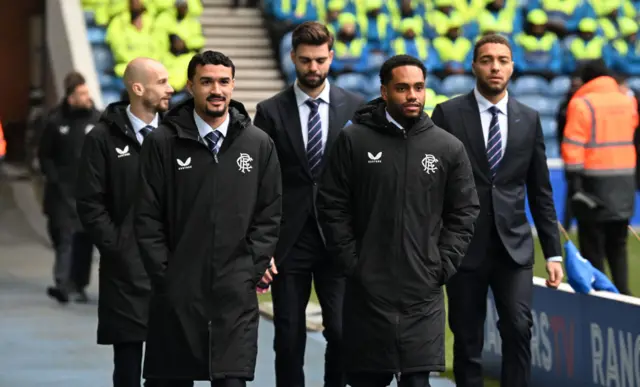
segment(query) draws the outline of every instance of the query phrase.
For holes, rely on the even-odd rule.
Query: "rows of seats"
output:
[[[161,61],[169,72],[169,82],[176,91],[172,103],[178,102],[186,96],[184,90],[187,80],[186,68],[193,54],[204,47],[205,42],[199,17],[204,10],[200,0],[81,0],[85,16],[88,37],[91,47],[105,105],[120,100],[124,90],[123,76],[127,63],[136,57],[145,56]]]
[[[331,0],[267,0],[264,10],[270,17],[293,26],[310,19],[324,22],[335,35],[334,54],[330,75],[334,83],[370,98],[378,95],[379,83],[377,74],[380,66],[388,57],[398,54],[408,54],[421,59],[429,70],[427,106],[471,89],[474,83],[471,71],[474,43],[484,34],[497,33],[507,37],[513,48],[515,79],[510,89],[520,100],[541,111],[549,156],[558,157],[558,147],[554,115],[569,89],[570,78],[582,61],[601,58],[618,74],[628,77],[629,87],[640,86],[640,48],[637,41],[640,1],[623,0]],[[280,42],[282,71],[289,82],[295,79],[295,69],[287,58],[291,49],[290,31]]]

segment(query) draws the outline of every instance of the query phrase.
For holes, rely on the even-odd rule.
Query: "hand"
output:
[[[564,275],[563,272],[562,263],[554,261],[552,262],[546,262],[546,270],[548,274],[548,278],[546,281],[546,286],[552,288],[558,288],[558,287],[562,281]]]
[[[262,294],[267,292],[269,288],[270,283],[274,280],[273,279],[278,273],[273,257],[271,259],[269,268],[268,268],[260,281],[260,283],[265,285],[267,286],[261,287],[257,287],[256,289],[259,294]]]

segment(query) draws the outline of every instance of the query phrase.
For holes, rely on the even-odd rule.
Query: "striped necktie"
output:
[[[144,138],[153,131],[154,127],[150,125],[148,125],[140,129],[139,133],[140,133],[144,142]]]
[[[214,132],[210,132],[204,137],[207,141],[207,145],[209,149],[214,155],[218,154],[220,148],[219,143],[220,138],[222,137],[222,133],[217,130],[212,131]]]
[[[495,178],[496,173],[500,162],[502,158],[502,140],[498,117],[501,111],[496,106],[492,106],[489,111],[492,115],[492,117],[488,134],[488,139],[486,148],[487,152],[487,157],[489,164],[492,178]]]
[[[306,150],[309,166],[313,177],[317,177],[320,171],[320,166],[323,154],[322,139],[322,125],[318,109],[320,101],[316,100],[308,99],[305,103],[309,106],[310,110],[308,121],[308,138]]]

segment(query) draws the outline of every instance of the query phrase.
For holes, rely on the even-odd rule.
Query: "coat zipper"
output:
[[[402,373],[402,366],[401,362],[399,338],[400,312],[402,308],[401,300],[398,296],[397,307],[397,312],[395,321],[396,323],[396,345],[398,353],[398,371],[396,375],[397,382],[400,382]],[[402,189],[403,194],[401,210],[401,221],[400,228],[401,226],[400,245],[398,257],[401,257],[402,244],[404,239],[404,215],[406,203],[406,190]],[[406,130],[402,129],[405,150],[404,155],[405,158],[404,163],[404,172],[403,185],[406,185],[407,181],[408,157],[408,139]],[[397,295],[400,293],[399,285],[402,281],[398,276],[399,264],[395,271],[396,277]]]
[[[212,382],[214,373],[212,359],[213,361],[213,332],[212,321],[208,320],[208,355],[209,377]],[[212,291],[214,275],[213,274],[214,266],[213,259],[207,260],[208,274],[208,281],[207,286],[210,293],[210,297],[213,297],[213,291]],[[211,255],[213,255],[215,248],[216,215],[215,208],[215,204],[213,208],[212,219],[213,226],[212,229],[212,246]],[[218,161],[217,154],[214,154],[214,159],[216,164],[214,167],[214,177],[213,188],[214,198],[216,197],[215,192],[217,188],[217,167]],[[211,318],[212,311],[209,311],[209,317]]]

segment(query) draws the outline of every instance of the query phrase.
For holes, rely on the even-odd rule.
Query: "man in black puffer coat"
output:
[[[136,58],[128,64],[123,77],[132,101],[109,104],[98,123],[85,139],[76,190],[78,216],[100,253],[98,323],[97,342],[103,345],[114,345],[113,387],[139,387],[142,367],[143,345],[147,332],[148,306],[151,296],[151,288],[133,232],[133,208],[139,174],[139,154],[144,138],[158,126],[160,114],[168,109],[172,89],[168,82],[168,72],[162,64],[152,59]]]
[[[423,111],[424,107],[426,69],[420,61],[412,57],[401,55],[389,59],[380,70],[382,98],[372,101],[357,112],[352,124],[342,131],[333,148],[320,186],[318,207],[320,219],[331,252],[347,275],[343,322],[345,359],[349,385],[356,387],[387,387],[395,375],[401,387],[429,387],[429,372],[445,370],[445,313],[442,287],[455,272],[465,254],[473,234],[475,220],[479,212],[479,205],[470,163],[462,143],[453,136],[435,125]]]
[[[142,148],[140,194],[136,209],[135,230],[143,261],[150,277],[153,293],[150,308],[144,374],[147,379],[163,379],[163,387],[192,386],[192,380],[211,380],[214,387],[241,387],[254,378],[256,361],[259,313],[256,287],[261,279],[267,284],[271,280],[265,273],[276,247],[280,228],[282,191],[280,166],[274,144],[266,133],[253,125],[243,105],[231,99],[236,69],[230,59],[218,52],[207,51],[193,57],[188,67],[188,87],[193,98],[179,104],[168,112],[159,128],[146,138]]]

